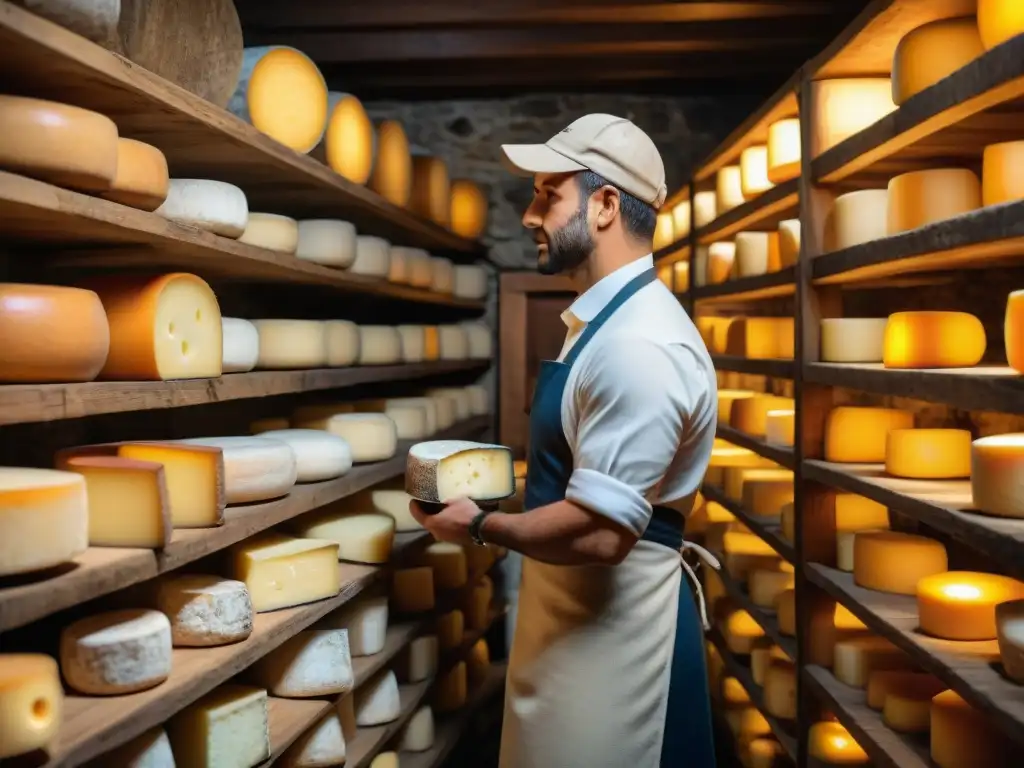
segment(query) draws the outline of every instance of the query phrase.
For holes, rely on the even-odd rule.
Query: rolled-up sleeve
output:
[[[681,444],[688,417],[688,395],[676,348],[643,339],[613,339],[602,346],[601,354],[591,356],[572,396],[576,398],[578,417],[573,443],[574,469],[566,493],[566,499],[618,523],[639,537],[646,530],[653,508],[646,496],[661,483]]]

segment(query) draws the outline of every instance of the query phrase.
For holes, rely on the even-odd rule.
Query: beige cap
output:
[[[608,114],[594,113],[579,118],[543,144],[525,145],[502,145],[507,167],[515,173],[528,176],[537,173],[563,173],[591,170],[623,190],[659,209],[667,195],[664,165],[658,149],[648,135],[629,120]]]

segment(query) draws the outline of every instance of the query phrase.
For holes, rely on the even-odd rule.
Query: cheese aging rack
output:
[[[402,481],[410,446],[425,439],[488,440],[494,431],[492,396],[480,380],[492,364],[494,335],[484,319],[491,276],[479,234],[448,218],[449,193],[396,202],[387,182],[345,177],[319,149],[304,153],[226,109],[18,5],[0,1],[0,120],[5,126],[0,155],[0,705],[0,762],[14,766],[206,765],[228,751],[259,766],[329,764],[439,766],[504,685],[501,551],[438,544],[411,519]],[[108,146],[145,191],[132,197],[121,174],[97,186],[96,165]],[[46,147],[44,125],[68,127],[77,138]],[[483,199],[470,180],[451,180],[472,202]]]
[[[707,645],[712,698],[744,764],[851,765],[934,768],[1018,765],[1024,758],[1024,678],[1021,666],[1024,563],[1024,372],[1021,353],[1024,242],[1021,238],[1024,154],[1024,28],[998,0],[876,0],[724,141],[661,210],[655,256],[660,276],[693,316],[719,371],[719,439],[688,531],[722,556],[723,570],[702,575],[714,618]]]

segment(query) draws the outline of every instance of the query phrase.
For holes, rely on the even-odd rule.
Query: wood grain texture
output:
[[[726,303],[789,296],[795,294],[795,267],[788,267],[781,270],[763,275],[729,280],[723,283],[696,287],[691,291],[694,301],[709,305],[719,303]]]
[[[707,500],[721,504],[752,531],[766,542],[783,558],[795,565],[797,561],[795,547],[782,536],[780,518],[769,518],[751,515],[739,504],[729,499],[721,489],[704,483],[700,490]]]
[[[763,438],[752,436],[731,427],[719,425],[716,431],[717,436],[739,446],[753,451],[759,455],[769,459],[789,469],[795,469],[794,448],[770,444]]]
[[[715,370],[766,376],[792,380],[795,375],[796,366],[793,360],[777,359],[752,359],[731,355],[711,355]]]
[[[741,231],[761,231],[776,230],[779,221],[797,217],[799,205],[799,179],[794,179],[775,186],[749,201],[718,215],[713,221],[695,232],[696,241],[703,245],[727,239]],[[748,280],[757,278],[741,278],[741,280]]]
[[[333,706],[332,702],[319,699],[292,699],[268,697],[268,724],[270,735],[270,759],[261,765],[272,765],[307,730],[319,721]]]

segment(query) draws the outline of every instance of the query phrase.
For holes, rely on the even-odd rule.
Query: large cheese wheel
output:
[[[116,178],[118,163],[118,130],[113,121],[99,113],[55,102],[14,96],[2,95],[0,101],[0,168],[72,189],[90,192],[108,190]]]
[[[975,366],[982,358],[986,348],[986,333],[979,319],[969,313],[946,311],[909,311],[893,313],[888,319],[884,338],[883,361],[886,368],[958,368]]]
[[[989,436],[974,441],[971,450],[971,483],[974,508],[982,512],[1003,517],[1024,519],[1024,433]]]
[[[110,334],[106,315],[99,297],[92,291],[77,288],[0,282],[0,381],[33,383],[91,381],[98,375],[106,360],[110,344]]]
[[[488,201],[479,185],[469,179],[458,179],[451,182],[450,223],[452,231],[461,236],[470,239],[476,239],[482,235],[486,228],[487,223]]]
[[[953,571],[928,576],[919,580],[916,590],[920,629],[930,635],[948,640],[975,641],[996,639],[998,634],[995,611],[997,604],[1024,598],[1024,582],[996,574]]]
[[[208,231],[226,237],[238,239],[245,231],[248,220],[248,204],[244,193],[237,186],[223,182],[203,179],[171,179],[166,200],[155,210],[156,214],[176,222]]]
[[[850,463],[873,463],[885,461],[888,432],[893,429],[906,429],[914,427],[913,413],[896,409],[884,408],[841,406],[830,410],[826,421],[824,455],[827,461]]]
[[[920,536],[892,531],[861,531],[855,536],[854,579],[859,586],[884,592],[899,594],[914,595],[919,581],[928,576],[945,572],[948,567],[947,552],[940,542]]]
[[[253,321],[259,333],[259,354],[257,367],[261,369],[295,369],[324,367],[327,362],[327,325],[324,321],[285,319],[259,319]]]
[[[740,159],[741,183],[741,190],[744,200],[750,200],[774,186],[768,176],[768,147],[764,145],[754,145],[743,150]]]
[[[888,190],[868,189],[847,193],[836,198],[826,220],[825,231],[825,251],[829,252],[851,247],[883,238],[888,235]]]
[[[950,429],[894,429],[888,432],[885,464],[887,473],[893,476],[914,479],[953,479],[969,477],[971,469],[971,434],[968,430]]]
[[[1008,297],[1004,321],[1004,342],[1007,361],[1009,366],[1020,373],[1024,373],[1024,290],[1012,292]]]
[[[100,196],[124,205],[148,211],[156,210],[165,200],[169,189],[169,179],[167,161],[163,153],[155,147],[132,139],[118,138],[118,149],[117,173],[109,189],[100,192]]]
[[[801,144],[799,118],[794,117],[780,120],[770,125],[768,131],[767,158],[768,167],[767,172],[768,179],[775,185],[799,177],[801,168]]]
[[[960,69],[984,53],[976,18],[972,16],[966,17],[943,19],[919,26],[908,33],[900,40],[895,50],[892,68],[892,91],[894,104],[900,105],[915,95]]]
[[[960,168],[915,171],[897,176],[888,181],[887,230],[889,235],[894,235],[966,213],[982,206],[981,182],[972,170]]]
[[[716,178],[716,209],[719,215],[742,204],[744,200],[742,189],[742,173],[739,165],[731,165],[721,168],[718,172]]]
[[[820,357],[823,362],[846,363],[877,363],[882,361],[885,331],[888,322],[887,318],[827,318],[821,320],[820,345]]]
[[[349,267],[356,258],[356,227],[349,222],[335,219],[314,219],[298,221],[298,240],[295,254],[299,259],[339,268]]]
[[[362,325],[358,327],[360,339],[358,365],[382,365],[398,363],[402,361],[402,345],[401,336],[396,327],[380,325]]]
[[[1015,753],[1008,739],[999,729],[989,714],[972,706],[953,690],[946,690],[936,695],[932,700],[929,719],[930,727],[930,752],[932,760],[939,768],[1004,768],[1017,762],[1010,756]]]
[[[896,109],[893,101],[890,77],[877,78],[849,78],[813,81],[811,85],[814,109],[809,121],[813,129],[811,140],[812,157],[816,157],[851,136],[865,129]]]
[[[362,185],[368,181],[373,167],[376,151],[376,136],[372,122],[358,97],[349,93],[330,91],[328,95],[328,115],[325,133],[322,142],[312,154],[322,157],[335,172],[351,182]]]
[[[451,198],[451,185],[447,167],[442,159],[434,156],[418,154],[412,158],[412,186],[410,207],[416,213],[443,226],[447,226],[450,220]]]
[[[244,232],[239,238],[239,242],[283,253],[295,254],[298,243],[298,226],[296,221],[292,218],[276,214],[250,212]]]
[[[314,62],[299,50],[283,46],[264,46],[245,49],[238,83],[228,105],[229,110],[254,126],[258,130],[291,149],[304,154],[314,149],[323,137],[328,117],[328,91],[323,76]]]
[[[979,0],[977,10],[977,20],[981,39],[986,49],[991,49],[1017,35],[1024,33],[1024,7],[1016,0]]]
[[[1024,141],[1012,141],[986,146],[983,152],[982,183],[982,204],[987,206],[1024,199],[1024,174],[1021,169],[1024,164]]]
[[[409,204],[412,190],[413,167],[408,140],[402,124],[395,120],[386,120],[381,122],[377,129],[377,155],[369,183],[371,189],[396,206],[405,207]]]
[[[715,191],[703,191],[695,194],[693,201],[693,214],[695,227],[699,229],[713,222],[718,215],[717,199]]]

